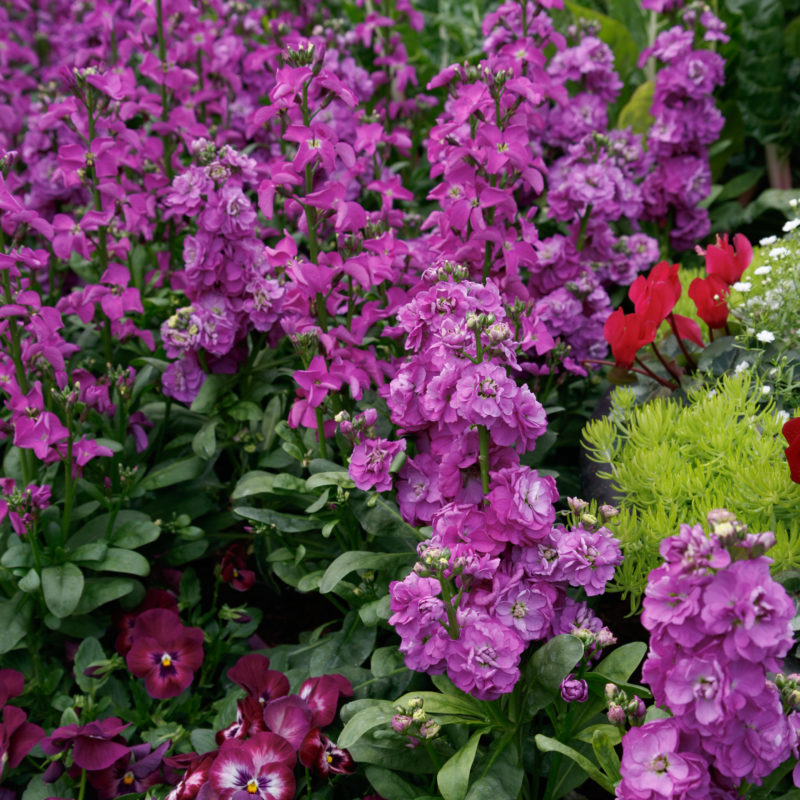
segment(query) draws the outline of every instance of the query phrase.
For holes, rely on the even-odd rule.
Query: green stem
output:
[[[555,785],[560,767],[561,759],[561,753],[555,752],[551,761],[550,767],[543,797],[543,800],[552,800],[555,789]]]
[[[85,769],[82,769],[78,796],[77,800],[84,800],[85,793],[86,789],[87,777],[87,773]]]
[[[576,245],[576,249],[580,252],[583,248],[585,240],[588,223],[592,210],[592,206],[588,205],[585,213],[581,218],[579,231]]]
[[[456,613],[457,607],[453,603],[453,588],[450,581],[440,576],[440,583],[442,594],[442,598],[445,608],[448,620],[446,628],[451,639],[458,640],[460,631]]]
[[[489,452],[490,440],[488,428],[482,424],[478,426],[480,452],[479,455],[479,462],[481,477],[482,492],[485,497],[489,492]]]
[[[324,415],[322,406],[318,406],[315,410],[317,423],[320,457],[323,459],[327,459],[327,451],[324,428]]]

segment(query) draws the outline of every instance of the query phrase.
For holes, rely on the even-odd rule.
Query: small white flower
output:
[[[739,281],[734,283],[732,288],[737,291],[745,293],[749,291],[752,287],[751,283],[747,281]]]
[[[775,335],[771,331],[765,330],[761,330],[756,335],[756,339],[761,342],[768,343],[775,341]]]
[[[790,232],[794,230],[800,226],[800,219],[797,218],[792,220],[788,220],[783,226],[782,230],[786,233]]]
[[[754,270],[754,275],[762,275],[769,274],[772,268],[771,265],[767,264],[760,266]]]
[[[784,410],[780,410],[776,412],[776,417],[780,425],[782,425],[789,420],[790,416],[788,412]]]
[[[763,385],[761,389],[762,394],[767,395],[771,394],[771,386],[767,385]]]
[[[769,251],[769,256],[773,258],[779,258],[788,255],[789,251],[786,247],[781,246],[773,248]]]
[[[717,391],[713,389],[707,393],[707,398],[710,399],[716,396],[717,395]]]
[[[791,208],[797,208],[798,204],[800,201],[796,198],[791,198],[793,199],[789,200],[789,204]]]
[[[759,242],[760,246],[765,246],[763,247],[769,246],[777,242],[777,236],[773,235],[766,237],[762,238]]]
[[[734,373],[736,375],[740,374],[750,367],[750,363],[745,360],[741,361],[735,368]]]

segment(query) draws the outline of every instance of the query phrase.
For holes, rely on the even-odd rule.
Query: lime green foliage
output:
[[[620,518],[615,534],[620,538],[625,559],[617,571],[612,589],[630,597],[632,609],[636,609],[646,586],[648,572],[660,564],[659,545],[663,539],[678,532],[680,524],[704,520],[709,509],[727,507],[754,532],[773,530],[778,542],[770,552],[775,572],[800,567],[800,486],[791,482],[783,451],[786,443],[780,432],[785,417],[777,412],[773,400],[767,400],[751,370],[724,377],[710,392],[707,387],[689,392],[687,406],[672,397],[659,397],[639,407],[633,390],[621,387],[614,390],[610,415],[587,425],[584,434],[588,457],[602,465],[598,475],[612,479],[620,496]]]

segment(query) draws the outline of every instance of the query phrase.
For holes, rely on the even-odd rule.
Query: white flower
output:
[[[739,281],[734,283],[732,287],[735,290],[743,293],[747,292],[751,289],[752,285],[749,281]]]
[[[797,208],[799,200],[796,198],[791,198],[793,199],[789,200],[789,204],[791,208]]]
[[[765,330],[761,330],[756,335],[756,339],[761,342],[768,343],[775,341],[775,335],[771,331]]]
[[[771,265],[767,264],[760,266],[754,270],[754,275],[762,275],[769,274],[772,268]]]
[[[788,220],[783,226],[782,230],[786,233],[790,232],[794,230],[800,226],[800,219],[797,218],[792,220]]]
[[[762,238],[759,242],[760,245],[765,247],[774,244],[777,240],[777,236],[774,235]]]
[[[776,412],[776,417],[780,425],[782,425],[789,420],[790,416],[788,412],[784,410],[780,410]]]
[[[707,398],[710,399],[716,396],[717,395],[717,391],[713,389],[707,393]]]
[[[786,247],[781,246],[773,248],[769,251],[769,256],[773,258],[779,258],[788,255],[789,251]]]
[[[763,385],[761,389],[762,394],[767,395],[769,395],[771,391],[771,386],[767,385]]]
[[[740,374],[744,371],[750,367],[749,361],[744,360],[739,362],[735,368],[734,373],[736,375]]]

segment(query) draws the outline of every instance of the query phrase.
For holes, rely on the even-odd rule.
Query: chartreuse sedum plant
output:
[[[774,573],[800,566],[800,524],[797,513],[800,502],[800,489],[790,479],[783,451],[785,443],[780,430],[785,419],[750,369],[724,377],[712,388],[690,390],[686,404],[672,397],[659,397],[643,405],[637,405],[633,389],[620,387],[612,394],[610,414],[587,425],[583,433],[588,457],[601,465],[597,476],[611,480],[621,510],[616,534],[621,542],[624,559],[608,588],[630,598],[631,608],[636,609],[646,587],[648,573],[659,565],[659,545],[684,520],[702,518],[713,508],[727,507],[752,530],[773,530],[777,542],[770,552]]]

